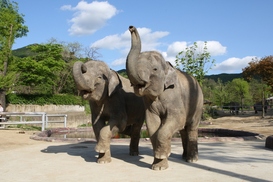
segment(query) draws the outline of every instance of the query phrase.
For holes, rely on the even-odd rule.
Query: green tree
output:
[[[27,35],[28,29],[28,27],[24,25],[24,21],[23,17],[24,15],[18,13],[18,4],[14,2],[12,3],[8,0],[1,0],[0,3],[0,58],[0,97],[2,104],[5,109],[5,98],[6,90],[11,88],[11,83],[14,83],[15,75],[14,73],[8,73],[8,66],[12,60],[11,50],[15,40],[16,39]]]
[[[204,79],[205,75],[211,68],[214,65],[215,61],[213,58],[211,61],[211,56],[207,49],[207,42],[204,42],[204,47],[202,50],[198,48],[197,42],[193,42],[195,43],[193,45],[188,47],[184,50],[180,52],[176,55],[176,61],[175,59],[176,67],[179,68],[182,66],[181,70],[186,72],[195,77],[201,85]]]
[[[261,84],[257,84],[259,85],[257,88],[257,92],[260,97],[260,99],[258,100],[262,101],[263,106],[264,106],[265,98],[267,94],[268,90],[273,91],[273,56],[271,55],[269,56],[267,56],[260,59],[256,58],[251,61],[248,66],[243,69],[243,77],[246,79],[252,81],[250,80],[256,79]],[[264,117],[264,110],[263,108],[262,117]]]
[[[226,85],[221,81],[223,80],[218,79],[217,84],[217,86],[213,89],[212,94],[213,92],[213,101],[219,106],[223,106],[225,102],[226,103],[229,102],[228,95],[228,93],[226,89]]]
[[[17,60],[17,70],[19,73],[19,85],[23,85],[29,88],[39,88],[47,93],[56,93],[57,88],[58,86],[59,74],[65,67],[65,62],[62,58],[62,46],[58,44],[37,44],[29,46],[29,47],[36,55],[23,58]]]
[[[217,86],[216,82],[212,79],[208,79],[206,78],[203,80],[202,89],[204,97],[204,99],[211,102],[213,99],[213,91],[216,86]]]
[[[257,79],[271,87],[272,90],[270,91],[273,91],[273,56],[271,55],[272,56],[267,56],[263,58],[260,59],[256,58],[251,61],[247,67],[243,68],[243,77],[249,81],[250,80],[254,78],[255,79]]]
[[[244,100],[245,100],[250,98],[249,87],[249,83],[243,79],[241,78],[236,78],[238,79],[233,79],[231,83],[230,81],[227,86],[227,91],[233,94],[229,97],[233,99],[233,100],[230,101],[237,101],[239,100],[242,107],[244,104]]]

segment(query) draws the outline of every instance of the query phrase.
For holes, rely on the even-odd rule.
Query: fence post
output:
[[[46,130],[45,129],[45,113],[43,113],[42,116],[42,131]]]

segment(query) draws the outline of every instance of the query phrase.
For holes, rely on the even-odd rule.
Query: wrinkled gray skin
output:
[[[73,75],[75,83],[81,95],[84,99],[89,100],[89,102],[92,114],[92,123],[97,142],[95,149],[99,154],[97,161],[99,163],[107,163],[111,162],[110,141],[113,133],[119,132],[131,136],[130,149],[130,155],[134,156],[139,154],[138,146],[140,137],[140,131],[144,121],[145,113],[143,99],[135,95],[131,86],[129,80],[119,75],[114,71],[109,69],[109,68],[103,61],[89,61],[83,64],[84,63],[77,61],[73,67]]]
[[[141,52],[141,42],[140,37],[136,28],[130,25],[129,29],[131,36],[132,45],[126,61],[126,68],[129,79],[134,88],[135,94],[143,97],[146,109],[146,121],[154,152],[154,161],[152,165],[152,169],[157,170],[163,170],[168,168],[168,157],[171,152],[171,139],[174,133],[179,131],[181,135],[183,148],[184,148],[182,157],[188,162],[193,162],[198,160],[198,147],[197,143],[198,135],[198,126],[201,119],[203,104],[203,93],[197,81],[189,75],[174,68],[170,63],[165,61],[161,54],[155,51]]]

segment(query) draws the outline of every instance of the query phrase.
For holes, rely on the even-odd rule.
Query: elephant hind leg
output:
[[[125,129],[125,130],[120,133],[130,136],[131,140],[130,139],[129,155],[134,156],[135,156],[139,155],[139,151],[138,146],[139,148],[140,133],[142,125],[138,124],[134,123],[136,124],[130,125],[128,125]]]
[[[187,150],[188,140],[188,136],[186,130],[187,129],[182,129],[184,130],[180,130],[180,135],[181,137],[183,150],[182,159],[186,160],[187,156]]]
[[[198,159],[198,129],[194,129],[196,130],[191,130],[187,131],[188,135],[187,151],[187,155],[186,160],[188,162],[196,162]]]
[[[131,136],[130,145],[130,150],[129,154],[132,156],[136,156],[139,155],[139,143],[140,137],[141,127],[142,125],[137,124],[133,124],[132,127],[131,133],[130,138]]]
[[[198,160],[198,129],[193,130],[189,129],[186,126],[186,128],[180,131],[181,137],[182,138],[183,152],[182,158],[188,162],[194,162]]]

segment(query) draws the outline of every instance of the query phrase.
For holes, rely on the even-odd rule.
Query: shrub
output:
[[[51,104],[58,105],[84,105],[88,102],[84,100],[83,101],[81,97],[68,94],[51,95],[49,94],[17,94],[11,93],[7,95],[6,100],[7,104],[24,104],[43,105],[47,105]]]

